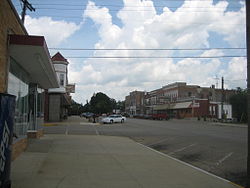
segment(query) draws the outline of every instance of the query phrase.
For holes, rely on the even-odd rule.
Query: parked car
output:
[[[152,119],[155,120],[165,120],[163,119],[168,120],[169,118],[169,116],[167,114],[159,113],[157,114],[152,114]]]
[[[86,113],[83,113],[79,116],[82,117],[89,118],[94,116],[94,113],[88,112],[84,112]]]
[[[133,118],[137,118],[140,119],[144,118],[144,115],[142,114],[137,114],[133,115]]]
[[[145,119],[152,119],[152,115],[145,114],[143,117]]]
[[[113,114],[115,115],[111,115],[107,117],[102,118],[101,122],[104,123],[110,123],[110,124],[119,122],[120,123],[124,123],[126,121],[126,117],[125,117],[121,115]]]
[[[123,115],[122,116],[126,117],[130,117],[131,116],[127,113],[125,112],[121,114]]]

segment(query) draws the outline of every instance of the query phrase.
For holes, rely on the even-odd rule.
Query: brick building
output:
[[[145,112],[146,115],[151,114],[155,114],[164,113],[172,116],[177,118],[194,117],[200,117],[204,116],[208,117],[215,118],[219,116],[218,110],[220,107],[222,99],[222,92],[224,92],[224,110],[226,115],[227,113],[229,118],[231,113],[229,102],[229,99],[232,94],[234,94],[234,90],[225,90],[217,89],[213,86],[209,87],[201,87],[197,85],[188,85],[184,82],[178,82],[170,84],[158,89],[148,92],[144,96],[145,101],[144,106]],[[132,95],[130,95],[130,101],[134,100]],[[131,107],[128,102],[127,109]]]
[[[136,115],[145,114],[145,107],[144,102],[145,92],[143,91],[134,91],[129,93],[131,94],[125,98],[125,112],[131,115]]]
[[[33,137],[39,137],[42,133],[42,127],[44,116],[44,90],[46,89],[59,87],[55,71],[51,61],[46,42],[43,36],[30,36],[27,32],[19,17],[19,16],[10,0],[2,0],[0,4],[0,93],[5,93],[13,95],[16,97],[15,115],[14,124],[14,132],[16,136],[13,141],[12,153],[13,158],[17,157],[20,152],[25,149],[27,142],[27,135]]]

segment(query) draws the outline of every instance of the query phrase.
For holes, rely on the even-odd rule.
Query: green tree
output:
[[[236,93],[237,94],[232,95],[229,100],[231,105],[232,105],[232,109],[233,117],[237,118],[237,121],[240,122],[247,122],[247,90],[244,90],[240,88],[237,88]]]
[[[125,112],[125,101],[118,101],[116,105],[118,110],[119,109],[122,111],[120,112]]]
[[[91,107],[87,99],[85,106],[84,104],[84,107],[83,105],[82,112],[91,112],[91,110],[92,112]]]
[[[90,101],[91,111],[96,114],[108,113],[112,112],[113,108],[113,103],[112,99],[111,99],[105,94],[100,92],[96,94],[95,94],[92,96]]]
[[[78,115],[82,112],[83,108],[83,105],[76,102],[72,99],[72,102],[70,107],[69,108],[69,115]]]

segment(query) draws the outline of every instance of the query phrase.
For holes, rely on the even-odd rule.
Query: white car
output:
[[[110,124],[118,122],[120,123],[124,123],[126,121],[126,117],[122,117],[124,116],[113,114],[115,115],[111,115],[107,117],[105,117],[101,120],[103,124],[104,123],[110,123]]]

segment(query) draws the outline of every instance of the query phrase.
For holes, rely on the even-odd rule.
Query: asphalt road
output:
[[[100,135],[121,136],[129,137],[137,142],[169,155],[173,157],[186,162],[207,171],[236,183],[244,186],[246,182],[247,162],[247,128],[242,127],[220,126],[210,122],[190,120],[177,120],[161,121],[137,119],[127,119],[126,123],[122,124],[119,123],[110,125],[106,124],[102,125],[90,123],[75,117],[74,121],[57,126],[45,127],[45,133],[66,134]]]

